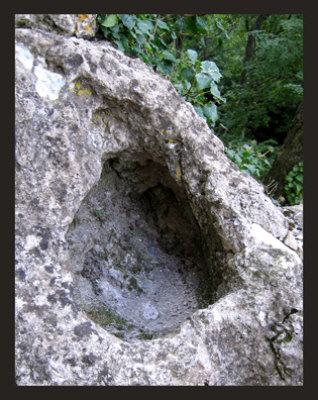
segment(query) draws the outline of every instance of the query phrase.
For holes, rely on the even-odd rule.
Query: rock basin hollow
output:
[[[15,14],[19,23],[15,30],[16,51],[15,74],[15,270],[15,383],[21,386],[241,386],[303,386],[303,238],[302,205],[280,209],[265,195],[263,185],[236,167],[226,156],[223,145],[189,103],[179,96],[170,82],[140,60],[129,57],[106,41],[77,38],[78,14]],[[65,86],[54,85],[48,77]]]
[[[75,282],[75,300],[86,312],[89,318],[124,340],[149,339],[177,330],[181,323],[197,309],[206,307],[211,301],[210,276],[203,253],[201,234],[199,226],[195,219],[183,188],[175,183],[169,173],[167,168],[151,160],[144,155],[124,156],[108,160],[104,164],[100,179],[85,197],[70,226],[66,237],[74,270]]]

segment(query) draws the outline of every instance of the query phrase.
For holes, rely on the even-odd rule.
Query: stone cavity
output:
[[[160,336],[177,329],[182,322],[198,309],[206,307],[216,299],[213,290],[213,283],[219,284],[216,275],[217,267],[204,257],[207,241],[213,242],[214,252],[223,255],[223,264],[226,257],[219,237],[215,234],[203,239],[200,229],[187,198],[184,187],[177,184],[170,175],[167,167],[151,160],[151,155],[141,154],[131,156],[125,152],[118,157],[105,162],[100,179],[87,195],[76,214],[66,236],[70,251],[73,268],[75,272],[75,297],[78,303],[88,314],[90,318],[100,323],[106,329],[120,337],[130,340],[138,338]]]
[[[15,188],[16,342],[16,383],[21,386],[168,385],[302,385],[302,238],[301,207],[278,209],[265,194],[263,186],[235,166],[224,154],[223,145],[189,103],[182,100],[169,82],[139,60],[129,58],[106,42],[75,37],[78,15],[17,15],[16,103]],[[56,88],[56,97],[42,97],[37,91],[37,66],[60,76],[66,84]]]

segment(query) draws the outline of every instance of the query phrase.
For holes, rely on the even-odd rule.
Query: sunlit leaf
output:
[[[107,27],[111,27],[117,24],[118,20],[118,19],[117,15],[113,14],[109,14],[111,15],[108,15],[102,24],[103,26]]]
[[[201,71],[209,75],[213,78],[214,81],[218,82],[219,80],[222,76],[216,64],[212,61],[203,61],[201,64]]]
[[[199,73],[195,75],[197,82],[197,89],[200,90],[204,89],[210,86],[211,80],[212,82],[212,77],[204,73]]]
[[[222,100],[219,89],[218,88],[215,82],[213,81],[211,82],[210,91],[213,95],[215,97]]]
[[[203,113],[207,118],[211,120],[213,124],[215,123],[218,118],[217,108],[215,104],[213,103],[209,103],[205,105],[204,105],[203,109]]]
[[[197,59],[198,55],[196,51],[191,49],[188,49],[186,52],[186,54],[190,59],[193,65],[194,63],[195,65],[195,63]]]

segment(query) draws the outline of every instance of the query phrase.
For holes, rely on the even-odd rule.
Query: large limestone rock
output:
[[[37,29],[38,28],[52,32],[57,32],[67,36],[71,36],[74,35],[78,37],[89,39],[94,37],[97,31],[96,20],[97,14],[15,14],[15,21],[16,27],[25,27]]]
[[[189,104],[180,98],[169,81],[160,76],[139,60],[129,58],[106,42],[76,38],[73,16],[37,16],[17,16],[16,43],[16,383],[23,385],[302,385],[302,224],[298,217],[302,210],[277,208],[265,194],[262,185],[238,169],[224,154],[223,145]],[[55,25],[43,23],[55,19]]]

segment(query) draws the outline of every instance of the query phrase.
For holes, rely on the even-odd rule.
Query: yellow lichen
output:
[[[84,28],[86,30],[90,32],[90,33],[94,33],[93,32],[89,25],[85,25]]]
[[[90,89],[86,89],[78,90],[81,88],[81,84],[79,82],[75,82],[73,85],[74,92],[80,96],[84,94],[85,93],[87,93],[89,96],[91,93]],[[72,88],[72,86],[70,86],[70,91]]]
[[[81,14],[77,21],[77,22],[81,22],[90,17],[89,16],[88,14]]]
[[[85,93],[87,93],[89,96],[91,93],[92,92],[88,89],[86,89],[78,91],[78,95],[80,96],[84,94]]]
[[[169,139],[169,143],[174,143],[173,139]]]

